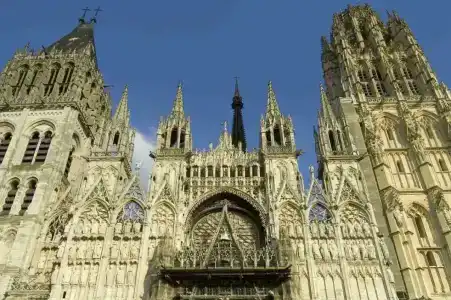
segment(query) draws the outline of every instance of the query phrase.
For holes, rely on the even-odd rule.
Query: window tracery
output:
[[[175,214],[173,210],[165,203],[160,203],[155,209],[152,213],[152,228],[151,237],[156,238],[162,238],[166,236],[172,236],[174,231],[175,219]]]
[[[143,228],[143,224],[145,219],[144,216],[144,212],[142,208],[138,203],[134,201],[129,201],[131,202],[126,203],[123,208],[121,212],[118,216],[116,224],[116,232],[121,233],[125,233],[127,234],[134,233],[136,234],[142,232]]]

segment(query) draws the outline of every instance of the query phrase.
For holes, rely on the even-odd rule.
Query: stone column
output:
[[[145,277],[147,273],[148,263],[148,250],[149,244],[150,228],[151,230],[150,223],[146,222],[143,227],[143,231],[141,237],[142,241],[141,242],[141,246],[139,256],[137,269],[135,279],[134,295],[134,299],[141,299],[142,295],[144,291],[144,287],[143,285]]]

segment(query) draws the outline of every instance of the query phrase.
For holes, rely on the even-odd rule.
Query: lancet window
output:
[[[70,63],[66,65],[64,69],[64,75],[61,84],[59,88],[59,94],[61,95],[66,93],[70,85],[70,84],[74,70],[74,64]]]
[[[1,216],[9,215],[10,212],[17,194],[19,187],[19,181],[17,180],[12,180],[9,185],[9,189],[6,196],[0,215]]]
[[[51,68],[49,77],[44,89],[44,96],[48,96],[51,95],[54,89],[57,78],[61,68],[62,67],[58,64],[53,64]]]
[[[45,242],[48,243],[60,243],[61,240],[69,228],[66,228],[73,216],[67,213],[62,213],[64,214],[59,214],[50,224],[45,238]]]
[[[118,146],[119,142],[120,136],[119,132],[116,132],[113,139],[113,146]]]
[[[29,95],[33,89],[36,85],[36,84],[39,80],[42,74],[42,65],[38,64],[33,67],[33,73],[30,81],[27,85],[26,94]],[[38,89],[40,88],[38,87],[37,87]]]
[[[365,95],[365,96],[370,97],[374,96],[369,82],[369,77],[366,71],[364,62],[361,62],[360,65],[359,69],[357,73],[358,78],[363,91]]]
[[[31,136],[31,137],[29,141],[23,158],[22,163],[31,164],[33,163],[35,155],[36,150],[39,144],[40,139],[40,135],[39,132],[34,132]]]
[[[53,136],[52,132],[51,131],[47,131],[46,133],[45,131],[43,138],[41,139],[37,153],[35,157],[35,162],[37,163],[41,163],[45,162],[51,143]]]
[[[4,159],[10,144],[12,138],[12,134],[9,132],[8,132],[4,134],[0,141],[0,164],[2,163]]]
[[[383,79],[378,69],[377,68],[378,65],[377,62],[373,62],[373,66],[371,70],[371,74],[376,88],[376,90],[379,96],[388,96],[388,94],[384,84]]]
[[[178,130],[177,128],[173,128],[171,132],[170,139],[170,147],[172,148],[177,147],[178,134]]]
[[[33,200],[35,193],[37,185],[37,180],[33,179],[28,182],[28,184],[27,189],[25,193],[25,196],[22,203],[21,208],[19,212],[19,215],[23,216],[28,209]]]
[[[20,67],[16,84],[12,87],[12,92],[13,96],[18,96],[21,90],[26,79],[27,75],[29,71],[29,67],[28,65],[24,65]]]
[[[64,176],[67,178],[69,174],[71,168],[73,157],[73,153],[75,150],[75,148],[72,148],[69,153],[65,168],[64,172]]]

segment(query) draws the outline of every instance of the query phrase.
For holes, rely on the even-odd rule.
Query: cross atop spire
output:
[[[83,10],[82,8],[83,13],[81,17],[79,19],[79,23],[80,23],[84,24],[85,22],[85,18],[88,11],[90,11],[92,10],[87,7],[86,6]]]
[[[98,8],[94,10],[95,14],[94,15],[91,19],[91,23],[97,23],[97,17],[99,13],[100,12],[104,11],[100,8],[100,5]]]

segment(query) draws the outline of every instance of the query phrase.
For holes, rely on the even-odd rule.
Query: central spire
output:
[[[233,98],[232,107],[234,111],[233,123],[232,128],[232,142],[235,147],[240,148],[240,144],[243,151],[246,151],[247,147],[243,120],[242,111],[243,105],[242,98],[239,91],[238,81],[238,77],[235,77],[235,90]]]

